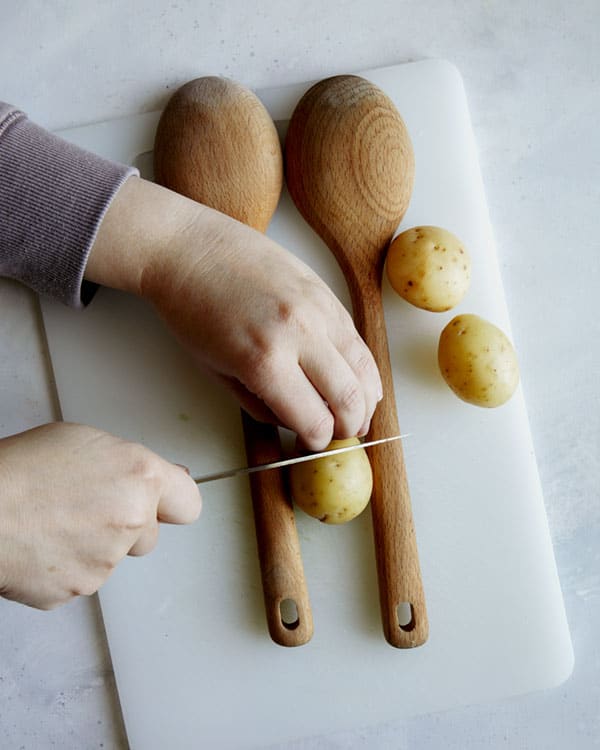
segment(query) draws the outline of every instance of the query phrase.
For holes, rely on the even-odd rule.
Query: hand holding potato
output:
[[[367,432],[377,401],[381,398],[381,382],[375,360],[354,327],[352,318],[325,283],[304,263],[269,238],[219,212],[139,178],[130,178],[117,194],[101,226],[85,274],[89,280],[135,293],[152,303],[173,334],[189,350],[197,363],[229,389],[251,415],[260,420],[275,422],[296,431],[309,448],[321,451],[333,436],[343,438]]]

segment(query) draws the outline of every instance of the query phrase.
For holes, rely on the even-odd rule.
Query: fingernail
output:
[[[190,471],[188,467],[184,465],[177,463],[173,464],[179,467],[183,470],[189,475],[190,475]]]

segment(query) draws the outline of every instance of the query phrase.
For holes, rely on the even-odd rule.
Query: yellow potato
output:
[[[440,336],[438,348],[438,362],[441,373],[450,388],[463,400],[480,407],[497,407],[506,402],[513,394],[519,382],[519,370],[516,355],[511,343],[505,334],[497,327],[479,316],[471,314],[463,314],[455,317],[446,325]]]
[[[369,502],[372,489],[372,470],[364,448],[297,464],[290,467],[290,483],[293,500],[305,512],[323,522],[331,524],[340,524],[351,520],[361,513]],[[334,440],[328,445],[327,451],[359,443],[357,437],[345,440]]]
[[[432,226],[418,226],[400,233],[392,242],[387,253],[386,268],[389,281],[396,292],[408,302],[420,308],[434,312],[443,312],[451,309],[461,301],[468,289],[470,283],[471,265],[469,254],[457,237],[443,228]]]

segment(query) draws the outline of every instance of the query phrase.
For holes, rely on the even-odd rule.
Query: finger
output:
[[[328,341],[319,344],[318,350],[304,352],[300,364],[306,375],[327,404],[334,418],[334,434],[336,438],[347,438],[356,436],[367,419],[367,407],[363,385],[341,353]]]
[[[265,402],[275,415],[280,424],[296,432],[309,450],[323,450],[332,439],[334,424],[333,415],[321,396],[307,377],[297,361],[290,359],[285,361],[265,363],[260,373],[255,375],[256,380],[247,382],[247,388]]]
[[[145,528],[143,532],[128,552],[128,555],[133,556],[142,556],[147,554],[155,548],[158,540],[159,526],[157,521]]]
[[[363,436],[368,432],[370,421],[378,403],[382,398],[382,383],[377,365],[371,352],[357,332],[355,332],[337,347],[340,353],[348,364],[361,385],[365,402],[365,418],[363,423],[356,434]]]
[[[197,520],[201,510],[201,497],[197,485],[187,472],[178,465],[165,462],[162,487],[157,509],[157,519],[162,522],[173,524],[188,524]]]

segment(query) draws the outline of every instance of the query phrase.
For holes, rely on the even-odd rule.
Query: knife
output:
[[[280,468],[333,455],[349,452],[361,448],[365,448],[405,438],[409,434],[401,434],[394,436],[360,443],[324,451],[247,467],[242,467],[203,475],[193,479],[198,484],[209,482],[230,477],[247,475],[252,473]]]

